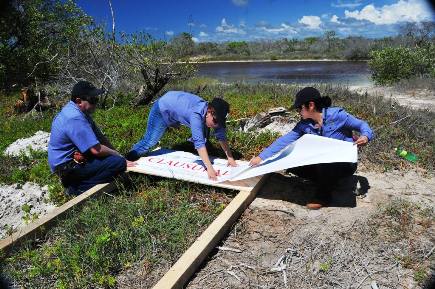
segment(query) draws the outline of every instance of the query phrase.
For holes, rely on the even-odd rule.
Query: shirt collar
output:
[[[80,110],[80,109],[76,103],[70,100],[68,104],[69,105],[73,108],[71,109],[74,109],[78,111],[86,118],[90,118],[92,117]]]

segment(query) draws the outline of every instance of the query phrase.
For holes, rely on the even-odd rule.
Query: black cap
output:
[[[226,101],[221,98],[214,98],[211,103],[208,104],[215,109],[215,117],[220,127],[226,127],[226,119],[229,112],[229,105]]]
[[[296,94],[295,101],[292,107],[293,108],[298,108],[302,106],[304,104],[310,101],[321,98],[320,92],[316,89],[312,87],[305,87]]]
[[[79,81],[79,82],[75,84],[71,92],[71,99],[74,100],[77,98],[82,98],[80,99],[88,101],[97,103],[97,96],[102,94],[103,92],[104,94],[104,89],[100,89],[96,88],[93,84],[87,81]]]

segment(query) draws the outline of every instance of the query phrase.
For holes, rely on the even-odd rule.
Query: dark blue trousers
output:
[[[76,164],[69,169],[61,178],[62,184],[66,187],[69,194],[76,195],[80,194],[98,184],[110,182],[118,175],[126,171],[126,160],[120,156],[111,156],[113,155],[102,158],[94,158],[90,159],[84,164]]]

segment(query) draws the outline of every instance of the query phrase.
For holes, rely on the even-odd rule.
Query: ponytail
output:
[[[328,96],[324,96],[320,98],[321,103],[321,107],[324,108],[330,107],[332,103],[332,101],[330,97]]]
[[[331,98],[328,96],[322,96],[324,97],[317,98],[309,101],[304,104],[307,108],[310,101],[314,102],[316,111],[321,112],[323,108],[326,108],[331,106],[332,102]]]

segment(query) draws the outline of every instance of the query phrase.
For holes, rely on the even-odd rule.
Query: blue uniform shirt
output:
[[[92,128],[92,122],[79,108],[74,102],[69,101],[54,119],[52,125],[50,138],[48,146],[48,160],[51,170],[54,171],[55,167],[72,160],[72,156],[73,152],[79,150],[82,154],[100,142],[99,141]]]
[[[352,131],[357,131],[361,133],[361,135],[367,136],[369,141],[373,138],[373,133],[370,127],[365,121],[361,120],[346,112],[343,108],[335,107],[331,107],[322,109],[323,120],[323,124],[321,128],[316,128],[313,120],[308,119],[299,121],[293,130],[277,139],[268,147],[260,153],[259,157],[263,160],[272,156],[277,153],[296,140],[305,134],[313,134],[350,142],[353,142]]]
[[[198,96],[193,94],[181,91],[169,91],[158,100],[159,109],[164,120],[168,127],[178,127],[182,125],[190,127],[193,136],[189,140],[193,142],[196,149],[198,149],[205,146],[206,141],[205,134],[205,119],[208,106],[207,102]],[[226,141],[226,131],[224,127],[219,127],[214,130],[215,137],[220,141]]]

